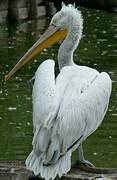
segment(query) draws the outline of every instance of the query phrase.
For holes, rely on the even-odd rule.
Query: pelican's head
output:
[[[64,39],[71,28],[75,27],[74,26],[79,29],[79,35],[81,36],[83,24],[83,19],[82,21],[81,13],[72,5],[68,5],[62,4],[62,6],[61,10],[54,15],[50,23],[49,27],[36,43],[29,49],[26,53],[19,61],[9,73],[5,76],[5,80],[7,80],[17,71],[30,60],[32,59],[40,52],[44,49],[52,45],[60,40]]]
[[[75,6],[71,4],[67,5],[67,6],[63,3],[62,2],[62,6],[61,10],[54,15],[50,23],[50,25],[52,25],[56,26],[61,29],[65,29],[69,30],[71,27],[76,26],[82,30],[83,26],[83,21],[82,16],[79,10],[75,8]]]

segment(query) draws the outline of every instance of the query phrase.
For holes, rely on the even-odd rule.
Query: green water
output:
[[[34,73],[41,62],[48,58],[56,59],[57,55],[58,45],[56,45],[46,51],[42,52],[37,58],[17,73],[11,80],[6,83],[4,81],[4,76],[16,63],[19,59],[38,38],[47,26],[49,22],[47,19],[42,19],[37,21],[30,21],[17,25],[6,27],[8,26],[0,26],[0,160],[25,160],[25,159],[31,150],[32,132],[32,101],[31,96],[32,90],[28,82],[34,74]],[[86,158],[97,166],[112,167],[117,167],[117,14],[112,13],[108,13],[101,11],[82,9],[84,20],[84,30],[83,37],[79,46],[74,56],[76,63],[83,65],[89,66],[95,68],[100,71],[105,71],[109,73],[113,81],[113,89],[109,107],[108,112],[100,128],[87,139],[84,144],[85,154]],[[74,158],[76,158],[76,154],[74,154]]]

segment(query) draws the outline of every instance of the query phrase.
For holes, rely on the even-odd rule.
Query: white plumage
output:
[[[104,72],[100,73],[96,70],[85,66],[81,66],[77,65],[73,62],[73,53],[76,48],[81,37],[82,31],[82,21],[81,14],[72,5],[66,6],[64,5],[61,11],[56,14],[52,19],[51,24],[58,25],[62,28],[66,26],[69,30],[68,34],[66,38],[59,49],[58,60],[60,72],[55,80],[54,66],[55,64],[53,60],[47,60],[42,63],[39,67],[35,75],[35,81],[33,89],[33,123],[34,129],[33,146],[33,150],[26,160],[26,164],[27,168],[33,171],[36,175],[40,174],[45,180],[54,179],[57,175],[60,177],[69,171],[71,167],[71,155],[72,151],[76,149],[88,136],[96,130],[102,121],[107,110],[108,105],[111,92],[111,80],[108,74]]]

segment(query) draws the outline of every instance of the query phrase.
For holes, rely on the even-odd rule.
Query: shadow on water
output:
[[[32,132],[32,104],[31,89],[28,82],[32,77],[38,66],[41,62],[48,58],[56,59],[57,55],[58,45],[56,45],[49,49],[45,50],[29,64],[17,73],[9,82],[5,83],[4,80],[4,76],[14,65],[33,43],[37,40],[40,35],[44,30],[48,24],[48,19],[41,19],[37,21],[30,21],[17,25],[11,26],[10,29],[6,26],[0,26],[0,160],[24,160],[28,154],[31,150]],[[117,18],[115,13],[109,13],[97,10],[89,10],[82,8],[84,19],[84,34],[78,49],[77,50],[74,55],[74,58],[77,64],[89,66],[95,68],[100,71],[105,71],[109,73],[113,81],[113,90],[108,112],[102,124],[98,130],[86,140],[84,144],[85,150],[85,155],[88,160],[92,161],[95,165],[99,166],[110,167],[116,167],[117,147],[116,149],[117,143],[117,100],[117,43]],[[75,160],[77,151],[72,158]]]

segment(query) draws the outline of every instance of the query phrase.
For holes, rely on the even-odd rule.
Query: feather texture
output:
[[[107,110],[110,95],[111,91],[111,82],[110,78],[107,73],[100,73],[93,69],[83,66],[67,66],[62,69],[55,81],[54,68],[54,60],[45,60],[39,67],[35,75],[35,81],[33,91],[33,121],[34,127],[33,150],[27,159],[26,164],[28,169],[33,170],[36,175],[40,173],[46,180],[57,176],[57,173],[60,177],[63,173],[67,173],[70,169],[71,163],[71,151],[75,150],[83,140],[87,138],[92,132],[96,130],[102,121]],[[69,148],[74,142],[78,142],[70,149]]]

